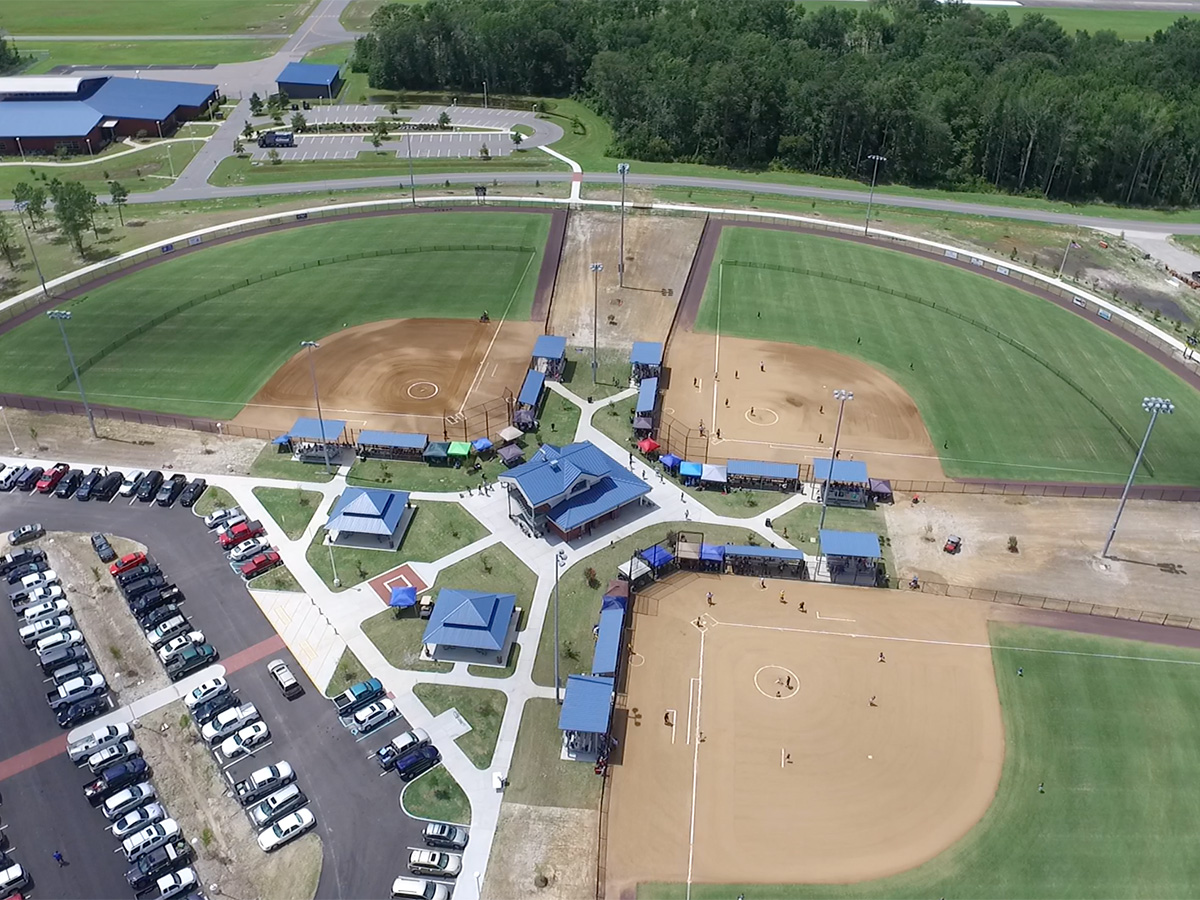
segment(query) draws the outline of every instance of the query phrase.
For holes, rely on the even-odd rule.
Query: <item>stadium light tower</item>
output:
[[[326,435],[320,403],[318,385],[315,370],[315,364],[312,357],[312,350],[319,348],[319,343],[314,341],[301,341],[300,346],[306,348],[308,352],[308,359],[310,366],[310,373],[313,384],[315,400],[325,462],[325,470],[328,475],[332,472]]]
[[[598,333],[598,276],[603,270],[603,265],[597,262],[590,265],[590,269],[593,274],[594,292],[593,337],[592,378],[594,384],[596,384],[598,363],[597,337]]]
[[[559,626],[559,570],[567,563],[567,556],[565,550],[559,549],[555,557],[555,582],[554,605],[554,640],[555,648],[554,665],[555,697],[557,706],[562,704],[560,689],[561,684],[559,671],[560,661]]]
[[[69,342],[64,323],[72,318],[72,312],[65,310],[49,310],[46,316],[58,322],[68,358],[81,398],[93,437],[98,438],[92,412],[88,403],[79,372],[77,368]]]
[[[873,202],[873,194],[875,189],[879,164],[888,160],[883,155],[872,154],[867,157],[874,162],[873,172],[866,217],[864,229],[864,236],[869,233],[870,216]]]
[[[837,388],[833,393],[834,398],[839,401],[839,410],[830,460],[830,467],[825,486],[822,491],[822,505],[818,531],[823,527],[826,515],[829,483],[833,480],[834,467],[836,463],[838,450],[838,444],[845,406],[846,402],[852,400],[854,396],[852,391]]]
[[[1143,410],[1150,413],[1150,421],[1123,492],[1118,509],[1107,539],[1101,554],[1102,558],[1107,556],[1127,500],[1128,495],[1136,474],[1143,458],[1146,447],[1157,418],[1160,413],[1171,414],[1175,407],[1169,399],[1158,397],[1145,397],[1142,402]]]
[[[621,177],[621,208],[619,249],[620,253],[618,271],[619,287],[623,288],[623,280],[625,265],[624,240],[624,227],[626,207],[626,177],[630,168],[629,163],[619,163],[618,168],[618,173]]]

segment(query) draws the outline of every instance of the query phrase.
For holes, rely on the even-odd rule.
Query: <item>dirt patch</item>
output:
[[[941,465],[915,403],[898,383],[862,361],[817,348],[725,337],[680,331],[673,337],[670,355],[671,385],[663,400],[663,408],[676,427],[695,430],[687,448],[691,459],[704,442],[699,437],[699,423],[704,422],[710,459],[715,457],[810,463],[815,454],[831,452],[838,409],[831,395],[836,385],[855,389],[855,398],[847,407],[839,442],[840,458],[866,460],[873,477],[943,480]],[[664,418],[659,435],[673,448]]]
[[[619,288],[617,263],[620,253],[620,216],[611,213],[585,212],[571,214],[551,308],[550,333],[565,336],[574,344],[590,344],[593,330],[594,288],[590,264],[599,261],[605,266],[599,277],[597,345],[625,350],[635,341],[665,341],[703,226],[703,219],[670,218],[645,215],[627,215],[625,221],[625,288]]]
[[[179,701],[143,718],[135,735],[153,769],[153,782],[169,814],[176,819],[197,855],[195,866],[207,893],[209,886],[218,886],[221,897],[255,897],[264,900],[310,900],[315,895],[322,865],[322,842],[312,831],[271,854],[264,854],[256,844],[256,834],[240,807],[228,793],[229,786],[191,722],[182,721],[186,711]]]
[[[350,328],[322,338],[320,351],[313,356],[324,415],[346,420],[350,427],[426,433],[440,432],[443,416],[502,396],[506,389],[516,394],[528,370],[533,344],[542,329],[537,322],[414,319],[382,321]],[[283,365],[234,420],[236,424],[286,431],[298,416],[314,414],[312,380],[307,352],[302,350]]]
[[[985,604],[861,589],[770,581],[763,591],[755,579],[678,575],[638,596],[626,695],[616,716],[621,758],[613,765],[606,863],[609,897],[632,897],[636,884],[647,881],[722,883],[855,882],[908,870],[953,845],[978,822],[994,798],[1004,755],[1003,725],[989,650]],[[705,593],[717,586],[717,606],[706,606]],[[701,614],[709,619],[703,629],[693,623]]]
[[[112,690],[118,694],[123,706],[169,685],[164,669],[120,594],[104,563],[100,562],[90,544],[90,535],[71,533],[56,533],[43,542],[49,560],[61,579],[72,607],[72,613],[87,641],[93,658]],[[118,555],[139,551],[146,552],[145,546],[123,538],[110,537],[110,542]]]
[[[1188,616],[1200,616],[1200,584],[1188,574],[1200,572],[1200,526],[1194,504],[1132,500],[1128,503],[1110,553],[1118,559],[1098,558],[1118,506],[1115,500],[925,494],[915,507],[905,495],[885,511],[894,559],[903,582],[915,573],[925,580]],[[961,552],[951,557],[940,547],[949,533],[964,538]],[[1019,553],[1008,552],[1008,536],[1016,536]]]
[[[509,900],[516,897],[535,897],[551,900],[589,900],[595,896],[597,826],[597,812],[590,810],[535,806],[505,802],[502,806],[480,900]],[[544,887],[539,876],[545,879]]]

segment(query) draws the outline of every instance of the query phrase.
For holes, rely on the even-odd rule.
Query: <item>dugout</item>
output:
[[[566,338],[552,335],[542,335],[537,338],[533,349],[530,369],[541,372],[549,380],[561,381],[564,375],[566,360]]]
[[[658,387],[658,377],[647,377],[641,381],[634,411],[636,416],[645,416],[652,419],[657,405]]]
[[[308,463],[324,463],[327,456],[331,463],[339,459],[343,447],[342,440],[346,422],[342,420],[331,420],[302,417],[297,419],[289,431],[272,441],[281,453],[290,452],[297,461]]]
[[[798,488],[799,476],[799,464],[730,459],[726,467],[727,481],[731,487],[760,490],[773,490],[791,492]]]
[[[424,434],[365,430],[359,434],[356,444],[356,452],[362,458],[375,458],[420,461],[429,442],[428,435]]]
[[[819,533],[819,545],[831,583],[867,586],[876,586],[881,583],[886,584],[886,577],[878,535],[871,532],[851,532],[821,529]],[[818,561],[818,575],[821,565]]]
[[[870,493],[870,482],[865,462],[850,460],[833,460],[822,458],[813,460],[814,481],[828,492],[827,505],[854,508],[865,508],[869,505]]]
[[[563,733],[561,758],[596,763],[606,756],[608,749],[608,733],[612,715],[614,696],[614,680],[613,676],[589,675],[568,675],[558,726]]]
[[[724,545],[725,573],[761,578],[765,577],[803,579],[807,578],[807,567],[805,555],[802,551],[795,549],[746,545]]]
[[[699,479],[701,488],[707,490],[716,490],[725,491],[727,483],[727,466],[706,463],[701,465],[701,474]]]
[[[725,556],[725,546],[686,539],[682,534],[676,546],[676,553],[680,568],[685,568],[690,570],[720,573],[724,570]]]
[[[663,344],[656,342],[635,342],[632,347],[630,358],[632,369],[631,375],[633,382],[640,385],[644,378],[658,378],[662,373]]]
[[[625,620],[625,598],[611,598],[605,597],[603,601],[598,622],[594,630],[596,641],[593,658],[592,675],[610,676],[617,677],[620,664],[620,652]]]

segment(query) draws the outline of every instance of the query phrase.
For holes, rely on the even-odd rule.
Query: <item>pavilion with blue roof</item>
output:
[[[462,661],[491,665],[504,665],[515,633],[519,614],[515,595],[444,588],[437,595],[430,618],[423,635],[424,655],[428,659]]]
[[[643,378],[656,378],[661,376],[663,356],[663,344],[658,342],[635,342],[631,348],[630,362],[632,366],[632,378],[635,384],[640,384]]]
[[[850,532],[827,529],[819,529],[819,547],[825,559],[827,576],[831,582],[875,586],[881,574],[880,567],[882,553],[878,534],[870,532]],[[820,575],[820,565],[818,561],[818,575]]]
[[[429,441],[428,435],[421,433],[407,433],[372,430],[363,430],[359,434],[356,444],[356,451],[361,458],[371,457],[391,459],[407,459],[420,461]]]
[[[294,99],[332,99],[340,92],[342,84],[340,69],[337,65],[290,62],[282,71],[276,80],[278,89]]]
[[[647,483],[588,441],[558,447],[547,444],[542,446],[529,461],[499,475],[498,480],[508,488],[510,516],[519,517],[536,533],[548,527],[564,539],[571,540],[591,530],[598,523],[615,518],[624,507],[638,501],[651,490]]]
[[[866,508],[869,502],[870,481],[866,464],[862,461],[821,458],[814,458],[813,463],[813,473],[815,482],[828,492],[827,504],[834,506]]]
[[[346,422],[342,420],[300,417],[286,433],[275,438],[272,442],[282,452],[290,451],[298,461],[310,463],[323,463],[327,459],[334,464],[338,462],[342,449]]]
[[[566,337],[552,335],[542,335],[537,338],[531,356],[531,369],[542,372],[549,380],[561,381],[564,375],[566,360]]]
[[[563,733],[563,757],[568,759],[595,761],[606,752],[615,693],[613,677],[596,675],[569,675],[567,681],[558,726]]]
[[[399,547],[415,511],[409,503],[409,493],[401,491],[348,487],[341,495],[331,511],[325,525],[330,541],[333,545],[395,550]]]

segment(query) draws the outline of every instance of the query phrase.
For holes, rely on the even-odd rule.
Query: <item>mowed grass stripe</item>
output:
[[[745,228],[725,229],[714,267],[723,259],[779,265],[841,275],[922,297],[953,309],[1014,339],[1036,355],[1036,359],[970,323],[904,298],[823,277],[725,264],[720,330],[723,334],[815,346],[857,357],[888,373],[914,397],[948,474],[953,476],[1049,481],[1122,482],[1146,423],[1140,400],[1149,393],[1172,397],[1178,410],[1156,433],[1147,455],[1158,483],[1200,484],[1200,456],[1188,449],[1200,423],[1200,396],[1181,379],[1129,345],[1070,312],[993,279],[897,251],[862,246],[831,238]],[[711,277],[696,328],[710,331],[716,328],[716,277]],[[1046,366],[1062,371],[1124,429],[1126,436],[1068,382]]]
[[[1198,652],[1025,627],[992,624],[992,654],[1005,724],[1006,757],[997,796],[979,824],[961,841],[927,863],[892,878],[846,885],[692,885],[692,900],[724,900],[743,891],[758,900],[955,897],[964,900],[996,898],[1191,898],[1200,893],[1200,875],[1192,851],[1200,835],[1195,809],[1200,801],[1200,718],[1193,713],[1200,701],[1200,668],[1153,661],[1025,652],[1005,646],[1200,661]],[[641,885],[637,897],[654,900],[685,897],[685,885]]]
[[[88,370],[84,376],[89,398],[99,403],[211,417],[233,416],[297,350],[300,339],[318,339],[343,328],[378,320],[404,318],[476,318],[485,308],[497,319],[512,298],[509,318],[528,319],[549,223],[549,216],[451,214],[396,216],[327,223],[231,242],[141,270],[65,305],[74,313],[69,331],[75,356],[81,361],[158,314],[222,286],[298,262],[378,249],[464,244],[534,247],[534,254],[511,251],[441,251],[359,259],[281,275],[196,305],[142,334]],[[7,390],[40,396],[68,396],[73,386],[58,392],[57,383],[70,374],[56,326],[41,318],[0,337],[0,352],[14,364],[6,367]]]

